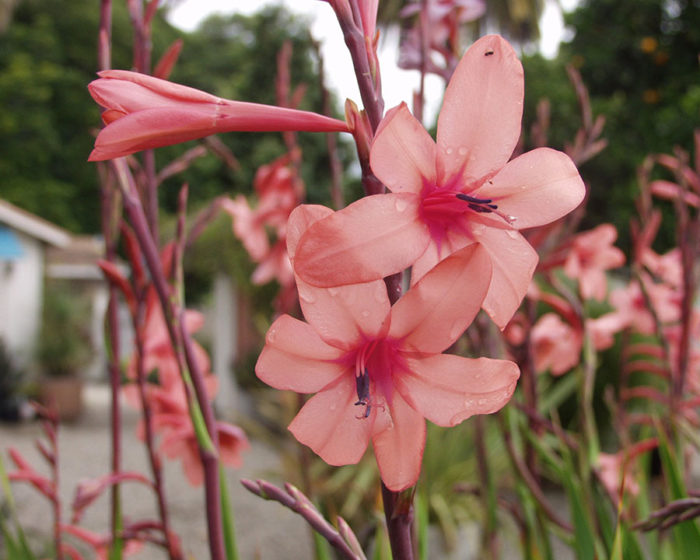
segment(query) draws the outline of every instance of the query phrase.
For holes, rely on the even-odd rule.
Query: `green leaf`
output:
[[[223,534],[227,560],[238,560],[238,551],[236,542],[233,510],[228,490],[224,469],[221,463],[219,463],[220,493],[220,498],[222,513]]]
[[[679,463],[674,454],[664,431],[661,427],[658,431],[659,435],[659,452],[667,483],[666,486],[670,494],[668,499],[673,500],[688,497],[682,474],[679,469]],[[673,540],[678,558],[694,558],[700,549],[700,531],[697,524],[693,519],[672,526]]]

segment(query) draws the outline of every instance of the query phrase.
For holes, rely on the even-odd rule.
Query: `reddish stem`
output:
[[[213,410],[207,396],[202,373],[192,351],[192,341],[182,319],[183,309],[176,309],[171,299],[167,282],[162,269],[156,243],[151,235],[143,208],[137,194],[135,185],[124,160],[113,160],[124,196],[124,207],[140,245],[165,317],[165,321],[183,381],[189,408],[199,406],[210,438],[214,446],[213,452],[199,447],[204,470],[206,507],[210,551],[212,560],[224,560],[225,556],[222,527],[218,465],[218,440]],[[186,382],[188,369],[191,384]]]

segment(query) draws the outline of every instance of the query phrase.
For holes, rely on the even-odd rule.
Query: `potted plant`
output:
[[[46,290],[40,334],[37,346],[37,360],[41,374],[39,381],[38,394],[39,399],[45,406],[55,408],[62,420],[75,420],[82,412],[82,399],[83,379],[80,372],[89,362],[92,352],[89,334],[89,308],[86,302],[66,288],[57,283]]]

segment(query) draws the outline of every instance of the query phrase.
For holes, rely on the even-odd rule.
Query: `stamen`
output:
[[[457,193],[456,196],[459,199],[468,202],[468,206],[472,209],[478,212],[490,212],[497,209],[499,207],[495,204],[492,204],[492,199],[484,199],[475,197],[462,193]]]
[[[368,371],[366,368],[358,375],[356,375],[356,388],[358,399],[358,401],[354,403],[356,407],[362,405],[366,406],[363,418],[369,417],[371,410],[371,405],[369,404],[370,390],[370,380]]]

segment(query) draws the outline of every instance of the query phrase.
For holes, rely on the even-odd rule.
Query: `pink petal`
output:
[[[509,361],[484,358],[470,359],[448,354],[440,354],[423,359],[407,359],[409,370],[394,376],[395,386],[408,402],[427,419],[441,426],[454,426],[473,415],[493,413],[503,407],[510,399],[515,389],[519,375],[519,370],[516,364]]]
[[[526,293],[538,261],[538,255],[521,234],[514,230],[507,230],[489,227],[474,223],[473,232],[476,240],[484,246],[489,253],[492,265],[492,276],[490,288],[484,301],[482,307],[500,328],[504,328],[519,306]]]
[[[356,346],[363,338],[377,338],[386,333],[389,323],[390,305],[385,284],[382,280],[361,284],[354,284],[330,288],[317,288],[299,280],[297,286],[301,308],[307,321],[325,342],[337,348],[349,349]]]
[[[576,167],[569,157],[561,152],[547,148],[539,148],[522,155],[509,162],[498,174],[472,194],[478,197],[491,198],[498,207],[498,212],[514,217],[513,227],[520,229],[543,225],[562,217],[577,207],[585,197],[585,187]]]
[[[474,239],[464,231],[470,232],[469,219],[464,217],[456,217],[452,227],[446,231],[446,236],[441,240],[439,248],[436,242],[431,242],[426,250],[412,266],[411,271],[411,284],[413,285],[419,281],[422,277],[439,263],[444,258],[452,254],[469,245],[474,243]]]
[[[390,306],[384,282],[380,280],[363,284],[354,284],[330,288],[317,288],[297,278],[297,286],[300,304],[305,318],[323,340],[335,347],[347,349],[353,346],[362,336],[377,337],[387,330]],[[289,254],[293,258],[299,241],[310,225],[334,213],[329,209],[322,206],[302,205],[293,211],[289,218],[287,244]]]
[[[375,175],[393,192],[407,192],[420,193],[426,181],[431,183],[435,183],[435,162],[436,144],[420,123],[410,112],[404,102],[390,110],[381,122],[371,147],[370,164]]]
[[[404,339],[403,345],[408,349],[429,353],[438,353],[446,349],[458,339],[479,311],[488,290],[491,278],[491,265],[489,255],[485,249],[477,244],[472,244],[443,260],[407,292],[393,307],[390,331],[390,337]]]
[[[316,222],[333,214],[332,209],[319,205],[309,205],[305,204],[296,207],[289,216],[287,224],[287,249],[290,260],[294,261],[297,246],[301,238],[310,226]]]
[[[489,35],[480,39],[467,51],[458,65],[446,89],[443,106],[439,116],[437,138],[438,152],[443,168],[443,180],[459,174],[463,167],[467,183],[491,176],[503,166],[511,156],[520,135],[524,90],[523,71],[516,54],[507,41],[497,35]]]
[[[424,417],[405,402],[400,393],[394,392],[390,411],[393,423],[390,427],[374,435],[372,439],[375,454],[382,479],[385,485],[391,490],[397,492],[414,485],[417,481],[420,474],[421,465],[425,442],[426,429]]]
[[[355,464],[360,460],[366,449],[372,428],[373,417],[362,419],[360,409],[353,404],[357,399],[354,376],[350,373],[309,399],[289,426],[289,429],[298,441],[308,446],[325,461],[331,465]]]
[[[88,85],[91,94],[97,103],[105,107],[110,107],[114,105],[123,104],[133,111],[134,103],[138,103],[137,91],[140,91],[142,96],[152,95],[161,98],[180,102],[203,103],[218,103],[221,99],[200,90],[141,73],[122,70],[105,70],[97,73],[102,78],[92,82]],[[132,84],[139,87],[139,90],[131,90]]]
[[[379,279],[402,270],[411,265],[426,248],[430,240],[429,232],[418,216],[418,197],[411,193],[394,194],[390,193],[365,197],[311,226],[298,244],[294,263],[295,271],[302,280],[316,286],[323,287],[361,283]]]
[[[318,391],[337,378],[344,372],[345,367],[338,362],[342,355],[341,351],[323,342],[310,325],[284,314],[276,320],[266,334],[266,343],[256,365],[256,375],[264,382],[278,389],[307,393]]]

